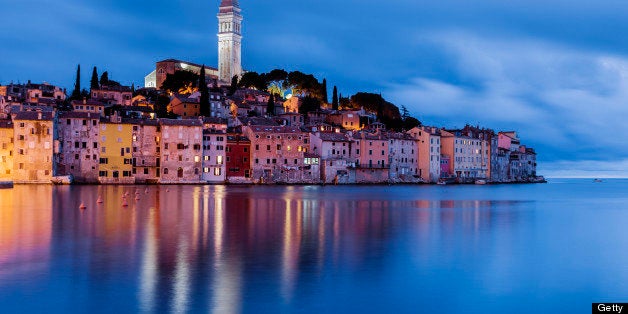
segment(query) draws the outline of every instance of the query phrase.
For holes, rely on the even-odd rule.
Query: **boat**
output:
[[[72,184],[73,180],[73,178],[71,175],[68,175],[64,176],[54,176],[51,180],[52,183],[56,185],[68,185]]]
[[[13,188],[14,185],[12,181],[0,181],[0,189],[8,189]]]
[[[476,180],[475,183],[477,185],[483,185],[487,184],[486,180],[482,179],[478,179],[480,180]]]
[[[593,182],[595,183],[599,183],[604,182],[600,179],[594,179]]]
[[[446,185],[447,183],[443,180],[438,180],[436,184],[439,185]]]

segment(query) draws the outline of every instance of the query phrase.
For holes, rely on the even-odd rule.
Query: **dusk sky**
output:
[[[628,176],[628,105],[628,4],[622,0],[584,1],[512,1],[394,0],[390,1],[354,0],[334,1],[240,0],[244,16],[243,63],[244,69],[262,72],[277,68],[313,73],[320,79],[326,77],[329,86],[337,85],[344,96],[358,91],[377,92],[398,106],[406,105],[411,113],[426,124],[449,127],[461,127],[468,123],[503,130],[518,130],[523,143],[535,147],[539,155],[539,173],[554,176]],[[21,0],[4,3],[0,30],[0,84],[21,81],[48,82],[71,89],[77,63],[82,65],[83,86],[87,86],[92,67],[108,71],[110,78],[125,84],[143,85],[144,76],[154,69],[157,60],[174,58],[217,66],[217,15],[219,1],[177,0],[130,1],[126,0],[61,0],[57,1]]]

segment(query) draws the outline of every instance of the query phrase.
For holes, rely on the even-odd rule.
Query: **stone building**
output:
[[[311,142],[310,147],[311,152],[320,156],[320,164],[321,180],[325,183],[333,183],[344,184],[355,183],[355,172],[356,158],[352,157],[353,145],[353,139],[351,133],[329,132],[315,132],[310,135]]]
[[[311,172],[303,168],[304,164],[304,153],[308,151],[309,147],[309,133],[302,132],[299,128],[293,127],[261,126],[242,126],[244,135],[251,140],[253,177],[256,180],[260,180],[267,183],[274,182],[283,182],[287,183],[317,181],[321,178]]]
[[[50,112],[46,112],[26,111],[27,112],[18,112],[13,119],[14,133],[14,173],[13,178],[15,183],[51,183],[51,180],[54,175],[54,146],[55,136],[54,113]]]
[[[417,182],[419,177],[418,172],[418,148],[417,141],[410,134],[404,133],[389,133],[389,163],[390,165],[389,178],[391,182]]]
[[[171,100],[167,107],[168,112],[171,112],[179,116],[184,117],[196,117],[200,115],[200,103],[198,98],[194,98],[183,95],[175,95],[171,97]]]
[[[116,105],[131,106],[132,102],[132,91],[130,87],[126,86],[112,86],[104,85],[97,89],[92,89],[90,93],[92,101],[97,101],[105,104],[112,105]]]
[[[14,153],[14,129],[13,122],[8,119],[2,119],[0,122],[0,181],[13,181]]]
[[[123,121],[132,125],[132,162],[133,168],[132,172],[136,183],[145,184],[154,184],[158,182],[160,175],[160,160],[161,138],[160,126],[158,120],[150,119],[130,119]]]
[[[181,183],[202,183],[201,177],[203,150],[203,123],[198,119],[185,119],[181,120],[171,119],[159,119],[162,134],[161,147],[161,159],[162,171],[159,182],[168,184]]]
[[[354,155],[357,159],[356,170],[356,183],[383,183],[389,181],[389,172],[390,168],[389,159],[389,139],[387,135],[379,130],[373,133],[363,131],[353,135],[354,143]]]
[[[449,172],[458,178],[463,181],[470,181],[476,179],[483,179],[487,178],[488,172],[488,143],[486,140],[479,138],[474,134],[465,132],[464,130],[441,130],[441,147],[442,153],[450,157],[450,167]]]
[[[59,158],[56,172],[60,175],[71,175],[74,182],[83,183],[98,183],[99,162],[100,154],[99,140],[100,114],[93,112],[59,112],[57,120],[57,127],[59,139]]]
[[[233,77],[242,75],[241,51],[242,35],[242,23],[243,19],[239,5],[238,0],[221,0],[218,16],[218,63],[219,81],[223,84],[230,84]]]

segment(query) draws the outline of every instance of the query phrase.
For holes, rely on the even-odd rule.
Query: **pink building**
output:
[[[356,183],[381,183],[388,182],[389,178],[389,140],[388,136],[380,131],[374,133],[360,132],[353,135],[354,143],[354,158],[357,159],[356,170]]]

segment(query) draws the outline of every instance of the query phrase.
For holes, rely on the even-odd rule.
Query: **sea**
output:
[[[0,190],[0,313],[590,313],[592,302],[628,302],[628,180],[550,179],[546,184],[466,185],[296,186],[72,186],[22,185]]]

